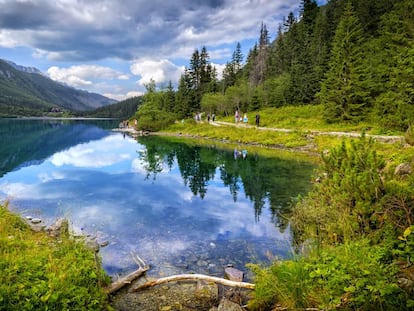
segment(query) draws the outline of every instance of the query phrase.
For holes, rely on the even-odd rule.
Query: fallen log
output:
[[[254,289],[255,285],[251,283],[231,281],[223,278],[216,277],[200,274],[182,274],[157,279],[155,280],[149,281],[143,284],[131,289],[132,292],[140,291],[139,290],[155,286],[166,283],[179,281],[202,280],[210,282],[218,283],[226,286],[237,287],[249,289]]]
[[[127,275],[126,276],[115,281],[105,288],[105,292],[108,294],[111,294],[117,291],[123,287],[131,283],[142,275],[148,270],[149,270],[149,266],[145,264],[145,262],[137,255],[132,253],[132,257],[139,267],[138,269]]]
[[[149,268],[150,267],[145,267],[143,268],[141,267],[124,277],[119,279],[115,281],[105,288],[105,292],[108,294],[111,294],[117,291],[126,285],[130,284],[136,279],[145,273]]]

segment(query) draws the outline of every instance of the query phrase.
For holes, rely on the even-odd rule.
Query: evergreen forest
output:
[[[198,112],[227,116],[233,114],[235,110],[249,112],[271,107],[306,105],[323,105],[323,119],[328,123],[368,121],[389,129],[407,130],[414,117],[414,3],[410,0],[331,0],[325,5],[319,7],[315,0],[301,0],[299,14],[289,13],[277,30],[271,30],[262,22],[258,40],[246,55],[242,54],[241,45],[237,44],[231,58],[227,63],[219,80],[217,70],[211,63],[206,46],[194,51],[176,89],[171,81],[166,87],[158,87],[153,80],[145,86],[147,91],[136,114],[140,129],[158,130],[177,120],[191,117]]]

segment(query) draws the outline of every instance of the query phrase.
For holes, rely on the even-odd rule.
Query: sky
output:
[[[117,100],[122,100],[129,97],[141,95],[145,92],[145,84],[153,79],[160,88],[167,85],[170,80],[175,86],[187,65],[194,51],[205,46],[210,57],[210,61],[216,68],[220,76],[226,62],[230,61],[238,41],[241,45],[244,58],[258,40],[262,21],[266,26],[272,41],[279,26],[290,11],[298,15],[301,0],[89,0],[0,0],[0,58],[12,61],[19,65],[36,67],[52,79],[82,90],[98,93]],[[325,4],[327,0],[318,0],[318,4]]]

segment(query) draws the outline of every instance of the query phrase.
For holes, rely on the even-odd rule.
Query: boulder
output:
[[[243,281],[243,276],[244,276],[243,272],[235,268],[231,267],[226,267],[225,270],[225,278],[226,278],[232,281],[241,282]]]

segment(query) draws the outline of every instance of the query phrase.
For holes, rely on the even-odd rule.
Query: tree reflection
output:
[[[63,150],[80,143],[85,143],[94,140],[100,139],[108,135],[108,131],[104,130],[116,127],[117,121],[111,120],[104,121],[102,120],[77,121],[71,120],[35,119],[31,120],[23,119],[0,119],[0,177],[9,172],[21,166],[36,162],[40,162],[57,152]]]
[[[140,158],[144,163],[144,167],[148,173],[147,177],[152,176],[154,181],[158,173],[160,173],[165,165],[171,168],[175,159],[184,183],[193,193],[201,198],[205,197],[207,193],[209,182],[215,179],[215,174],[219,174],[221,180],[224,186],[228,188],[235,203],[240,195],[242,186],[246,197],[252,201],[256,219],[259,219],[266,202],[268,202],[272,213],[273,222],[283,229],[288,226],[287,215],[289,215],[292,198],[307,192],[310,188],[309,180],[314,166],[306,161],[289,160],[277,158],[261,157],[255,154],[250,154],[246,157],[236,157],[234,151],[217,149],[213,147],[204,147],[191,145],[184,142],[162,137],[142,137],[139,142],[146,146],[146,151],[140,154]]]

